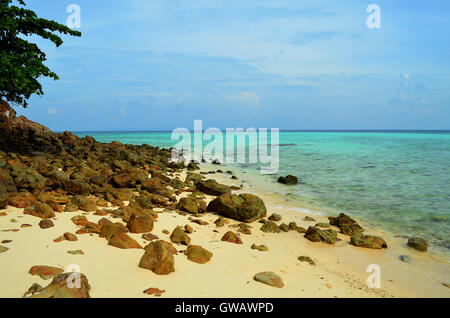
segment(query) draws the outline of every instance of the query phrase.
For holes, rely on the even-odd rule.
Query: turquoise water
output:
[[[302,201],[328,212],[343,212],[360,217],[369,223],[401,235],[415,235],[427,238],[437,248],[446,250],[450,248],[450,132],[310,132],[286,131],[280,133],[280,167],[278,175],[262,176],[272,190]],[[78,133],[79,136],[89,135],[102,142],[117,140],[124,143],[139,144],[145,143],[156,146],[165,147],[175,146],[176,141],[170,141],[171,132],[129,132],[97,133]],[[301,184],[287,187],[276,183],[277,176],[291,174],[300,177]],[[257,175],[258,164],[246,164],[239,167],[250,174]]]

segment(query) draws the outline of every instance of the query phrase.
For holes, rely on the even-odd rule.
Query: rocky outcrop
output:
[[[207,210],[216,212],[223,216],[234,219],[240,221],[249,223],[257,220],[266,216],[267,212],[266,206],[262,200],[258,197],[254,195],[250,194],[242,194],[238,195],[226,194],[218,197],[209,203]]]
[[[16,111],[10,107],[8,103],[4,101],[0,101],[0,149],[22,153],[30,153],[36,151],[50,153],[56,153],[64,151],[64,147],[58,135],[50,130],[46,127],[38,123],[28,120],[25,116],[16,117]]]

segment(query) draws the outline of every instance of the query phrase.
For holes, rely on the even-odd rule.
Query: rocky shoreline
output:
[[[145,145],[140,146],[123,144],[115,141],[111,143],[100,143],[91,137],[80,138],[69,132],[58,134],[41,125],[22,117],[16,117],[15,111],[2,101],[0,112],[0,217],[14,217],[10,221],[12,225],[18,224],[17,212],[9,212],[12,207],[39,221],[37,225],[25,223],[12,229],[2,229],[3,233],[25,231],[38,225],[41,231],[57,230],[59,218],[66,213],[71,215],[70,221],[77,231],[63,231],[48,244],[63,244],[59,242],[76,242],[86,237],[111,248],[126,250],[130,249],[139,251],[140,256],[135,259],[135,266],[158,275],[173,275],[177,270],[179,255],[183,254],[188,261],[205,266],[215,261],[217,250],[213,250],[194,238],[201,231],[220,236],[220,243],[235,246],[251,243],[251,249],[261,253],[271,254],[272,246],[253,243],[255,231],[260,235],[278,235],[281,243],[286,235],[296,234],[295,239],[309,241],[305,244],[334,245],[345,241],[347,245],[359,248],[381,250],[388,248],[388,244],[382,236],[365,234],[362,226],[345,214],[328,218],[328,222],[305,217],[300,225],[285,215],[270,212],[263,199],[257,195],[245,192],[241,187],[232,186],[207,178],[197,163],[170,162],[171,150]],[[44,287],[36,283],[23,292],[25,297],[70,297],[83,298],[90,297],[91,283],[88,273],[80,273],[80,284],[74,288],[66,284],[72,273],[51,265],[34,264],[29,270],[29,274],[36,275],[45,280],[52,279],[50,283]],[[287,283],[279,272],[264,270],[252,273],[255,282],[282,289]],[[162,229],[163,240],[154,228],[167,216],[174,218],[178,216],[190,223]],[[428,243],[420,238],[409,238],[408,245],[418,251],[426,252]],[[309,266],[315,266],[316,262],[304,251],[299,251],[296,258]],[[0,246],[0,257],[6,258],[13,248],[7,247],[12,240],[2,240]],[[149,295],[162,296],[166,291],[152,286],[140,292]],[[85,258],[83,249],[70,249],[67,254]],[[234,181],[238,177],[227,175]]]

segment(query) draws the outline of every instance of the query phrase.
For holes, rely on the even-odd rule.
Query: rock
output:
[[[217,196],[219,196],[225,194],[229,194],[231,193],[231,189],[227,186],[222,184],[220,184],[216,181],[212,179],[210,179],[205,181],[201,180],[196,183],[196,188],[200,191],[206,194]]]
[[[238,244],[242,244],[242,241],[240,237],[236,234],[230,231],[229,231],[225,233],[221,239],[221,241],[224,241],[233,243]]]
[[[310,226],[307,230],[304,237],[311,241],[316,242],[320,242],[329,244],[333,244],[336,242],[337,236],[337,232],[331,229],[325,230],[318,229],[317,227]]]
[[[12,196],[10,195],[9,201],[9,205],[10,205],[17,208],[26,208],[32,206],[36,204],[36,198],[29,193],[24,193],[19,193],[15,194]]]
[[[417,250],[422,252],[426,252],[428,247],[428,241],[427,241],[424,239],[417,237],[413,237],[408,239],[407,245]]]
[[[330,225],[332,225],[336,226],[340,229],[343,234],[350,236],[352,236],[356,234],[364,232],[364,230],[358,223],[348,216],[343,213],[342,213],[337,217],[329,217]]]
[[[188,245],[189,245],[191,240],[190,238],[184,231],[180,226],[177,226],[172,233],[170,237],[171,242],[176,243],[180,243],[187,246]]]
[[[274,213],[268,218],[268,219],[272,221],[273,221],[277,222],[282,220],[282,216],[280,214]]]
[[[84,255],[84,252],[81,250],[72,250],[67,252],[67,253],[74,255]]]
[[[42,279],[47,280],[51,278],[53,278],[63,273],[63,269],[55,267],[48,266],[36,265],[37,266],[32,266],[29,271],[30,274],[36,276],[40,276]]]
[[[216,224],[216,227],[223,227],[225,224],[225,219],[222,217],[220,217],[213,223]]]
[[[284,224],[282,224],[279,226],[280,230],[284,232],[288,232],[290,229],[291,228],[287,225],[283,223]]]
[[[129,249],[133,248],[142,249],[142,246],[132,238],[125,233],[122,232],[118,232],[111,237],[108,243],[108,245],[109,245],[123,249]]]
[[[44,219],[39,222],[39,225],[41,229],[45,229],[53,227],[54,225],[53,221],[49,219]]]
[[[280,288],[284,287],[284,285],[281,278],[276,274],[272,272],[262,272],[260,273],[259,273],[254,276],[254,280],[270,286]]]
[[[79,215],[71,218],[72,222],[76,225],[81,226],[85,226],[88,222],[87,218],[85,216]]]
[[[132,233],[142,233],[151,232],[153,229],[153,219],[151,216],[143,214],[143,215],[132,214],[127,224],[127,226],[128,230]]]
[[[176,252],[174,247],[169,243],[162,240],[152,242],[145,247],[145,252],[141,259],[139,263],[139,267],[151,270],[156,274],[161,275],[166,275],[170,273],[175,271],[174,264],[174,259],[173,255]]]
[[[304,221],[314,221],[312,222],[317,221],[315,219],[309,216],[305,216],[304,219]]]
[[[159,239],[158,236],[155,235],[150,233],[146,233],[148,234],[144,234],[143,233],[142,238],[148,241],[153,241]]]
[[[0,245],[0,253],[3,253],[9,250],[10,249],[4,246]]]
[[[290,222],[289,225],[288,224],[290,230],[292,230],[296,231],[298,227],[296,223],[297,222]]]
[[[282,176],[281,175],[278,179],[278,183],[287,184],[285,185],[290,185],[297,184],[298,182],[298,178],[292,175],[288,175],[284,177]]]
[[[75,195],[77,196],[73,196],[70,200],[70,202],[80,210],[87,212],[95,212],[97,209],[96,200],[87,198],[83,196],[79,195]]]
[[[195,231],[193,229],[190,225],[186,224],[188,225],[185,225],[184,229],[185,233],[190,234],[191,234]]]
[[[179,200],[178,207],[180,210],[195,214],[199,212],[199,211],[196,198],[189,197],[184,197]]]
[[[157,288],[149,288],[145,290],[142,292],[148,295],[153,295],[157,297],[160,297],[163,293],[167,292],[165,290],[161,290]]]
[[[89,195],[92,191],[92,187],[87,183],[81,180],[68,180],[64,182],[64,186],[67,192],[72,195],[81,195],[85,196]]]
[[[236,195],[226,194],[218,197],[210,202],[207,208],[207,211],[213,211],[218,213],[223,216],[228,217],[240,221],[249,223],[262,218],[266,216],[267,210],[263,201],[258,197],[254,195],[250,194],[244,194]]]
[[[48,205],[44,203],[39,203],[38,201],[35,206],[29,207],[24,210],[24,214],[28,214],[41,218],[51,218],[55,217],[55,214],[53,209]]]
[[[9,195],[7,191],[5,186],[1,184],[0,185],[0,209],[3,208],[4,208],[8,205],[9,201]]]
[[[63,233],[65,234],[63,235],[66,240],[71,241],[76,241],[78,240],[77,236],[69,232],[65,232],[67,233]]]
[[[266,233],[280,233],[280,228],[274,222],[270,221],[266,221],[262,226],[260,229],[262,231]]]
[[[185,254],[189,260],[200,264],[203,264],[207,262],[212,258],[213,254],[209,251],[198,245],[189,245],[186,250]]]
[[[101,230],[101,225],[100,225],[96,223],[91,222],[87,222],[84,227],[85,232],[88,233],[93,233],[100,234]]]
[[[150,178],[152,179],[146,179],[146,180],[142,182],[142,189],[146,190],[151,193],[158,192],[156,191],[162,190],[165,188],[163,184],[161,184],[161,182],[160,178],[154,177]]]
[[[33,284],[23,296],[23,298],[29,297],[28,296],[28,295],[32,295],[41,291],[42,291],[43,287],[36,283],[33,283]]]
[[[316,265],[315,261],[310,257],[308,256],[300,256],[299,255],[298,260],[302,262],[306,262],[310,264],[311,265]]]
[[[361,233],[351,236],[350,240],[350,244],[358,247],[362,247],[376,249],[387,248],[387,244],[383,238],[376,236],[369,235],[365,235]]]
[[[101,225],[99,236],[105,238],[109,241],[113,236],[119,233],[127,233],[128,231],[127,227],[120,223],[111,223],[113,222],[106,223],[106,222]]]
[[[260,245],[252,244],[251,249],[255,249],[261,251],[267,251],[269,250],[267,246],[265,245]]]
[[[330,224],[324,223],[318,223],[314,225],[316,226],[314,227],[326,228],[330,228]]]
[[[200,170],[200,168],[195,163],[191,162],[190,162],[187,167],[188,171]]]
[[[81,273],[63,273],[63,274],[56,276],[49,285],[42,289],[36,288],[36,292],[29,298],[90,298],[89,292],[91,288],[85,275]]]
[[[399,255],[399,259],[404,262],[409,263],[413,262],[412,261],[411,258],[407,255]]]

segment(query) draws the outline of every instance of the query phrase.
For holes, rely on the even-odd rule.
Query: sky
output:
[[[57,48],[47,41],[31,37],[47,54],[46,64],[59,75],[60,81],[42,79],[45,95],[31,97],[29,109],[16,108],[17,112],[54,130],[90,131],[169,130],[179,127],[193,128],[194,119],[203,119],[203,127],[233,128],[328,129],[450,129],[450,0],[425,1],[409,0],[317,0],[313,1],[293,0],[94,0],[26,0],[27,7],[37,12],[39,16],[65,24],[70,14],[66,8],[72,4],[80,5],[82,38],[63,36],[64,44]],[[366,10],[370,4],[378,4],[381,15],[381,28],[368,28],[366,21],[371,13]]]

